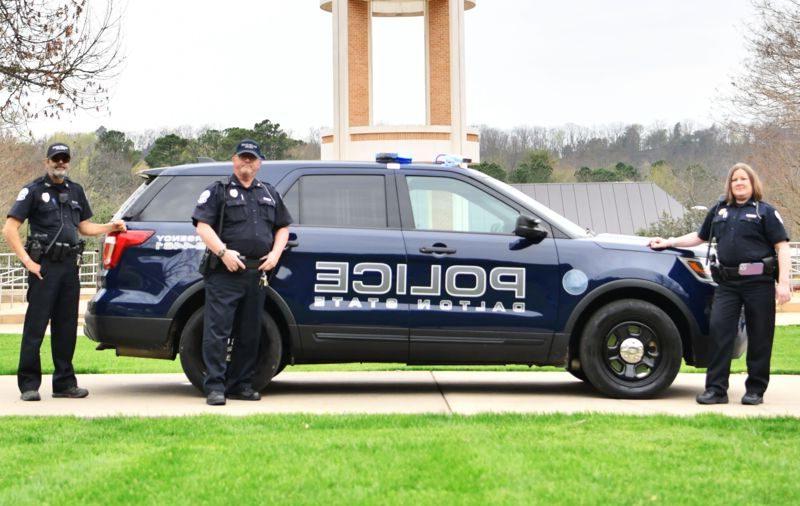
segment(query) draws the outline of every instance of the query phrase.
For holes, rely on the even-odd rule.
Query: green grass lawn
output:
[[[179,360],[171,361],[122,357],[116,357],[114,350],[95,351],[96,344],[85,337],[79,336],[74,362],[75,370],[82,374],[105,373],[151,373],[182,372]],[[481,367],[461,366],[407,366],[403,364],[392,363],[360,364],[339,364],[307,365],[288,367],[286,371],[370,371],[393,370],[481,370],[504,371],[564,371],[560,368],[546,367],[508,366],[504,367],[490,366]],[[776,374],[800,374],[800,326],[777,327],[772,363],[772,371]],[[16,374],[20,339],[20,335],[0,335],[0,375]],[[47,337],[42,347],[42,365],[45,373],[52,373],[49,338]],[[745,360],[742,358],[735,361],[732,366],[733,373],[746,371]],[[705,370],[683,365],[682,372],[703,372]]]
[[[714,416],[682,417],[630,417],[603,415],[360,416],[289,416],[220,417],[216,416],[152,419],[0,418],[0,504],[480,504],[734,504],[799,504],[800,498],[800,426],[795,419],[736,419]]]

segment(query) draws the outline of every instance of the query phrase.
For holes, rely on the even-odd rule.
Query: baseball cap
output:
[[[47,158],[50,159],[57,155],[66,155],[68,160],[71,158],[70,147],[63,143],[56,143],[49,146],[47,150]]]
[[[248,139],[243,140],[237,145],[235,154],[238,156],[239,155],[246,153],[252,154],[258,158],[264,159],[259,146],[255,141]]]

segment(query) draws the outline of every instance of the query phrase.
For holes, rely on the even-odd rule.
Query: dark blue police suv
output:
[[[623,398],[653,397],[672,383],[683,360],[698,367],[706,365],[709,306],[714,287],[700,260],[690,250],[651,251],[645,238],[592,234],[510,186],[474,170],[431,165],[349,162],[264,162],[258,177],[279,189],[294,219],[286,252],[270,278],[255,386],[262,390],[288,363],[401,362],[412,364],[517,364],[562,366],[606,395]],[[201,350],[204,299],[203,280],[197,270],[204,246],[189,220],[199,194],[212,180],[226,180],[233,170],[230,163],[206,163],[143,171],[145,181],[117,212],[127,222],[128,232],[106,236],[98,290],[85,315],[85,333],[103,349],[115,349],[118,355],[174,360],[178,354],[189,381],[200,388],[204,371]]]

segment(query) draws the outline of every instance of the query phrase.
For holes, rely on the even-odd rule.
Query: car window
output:
[[[479,233],[497,233],[512,234],[515,228],[519,212],[488,193],[470,184],[454,178],[429,176],[406,176],[415,227],[418,230],[437,230]]]
[[[327,226],[357,228],[384,228],[388,227],[385,181],[385,177],[381,175],[307,175],[301,177],[285,194],[284,201],[296,224],[314,226]]]
[[[227,181],[228,176],[181,176],[172,178],[139,215],[138,221],[173,222],[190,221],[199,196],[206,187],[216,180]]]

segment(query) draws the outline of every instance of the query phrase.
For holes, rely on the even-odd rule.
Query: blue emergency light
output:
[[[396,153],[385,152],[383,153],[378,153],[376,156],[376,163],[389,163],[408,164],[412,163],[412,158],[409,156],[403,156]]]

